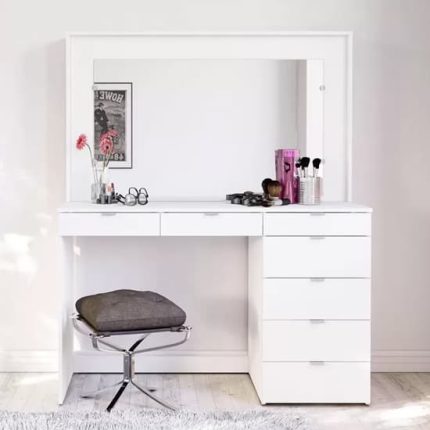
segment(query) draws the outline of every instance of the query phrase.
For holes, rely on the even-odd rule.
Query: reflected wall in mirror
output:
[[[131,185],[147,186],[154,200],[185,199],[222,199],[228,193],[247,190],[259,191],[261,179],[275,176],[275,150],[279,148],[298,148],[310,156],[322,156],[322,61],[285,60],[108,60],[94,60],[94,83],[103,82],[118,83],[130,81],[133,85],[133,116],[132,120],[133,170],[113,171],[111,177],[120,191]]]

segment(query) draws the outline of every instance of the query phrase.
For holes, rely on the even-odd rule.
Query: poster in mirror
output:
[[[99,82],[94,84],[93,88],[94,94],[94,157],[96,161],[101,161],[104,156],[102,152],[100,143],[106,134],[114,135],[113,142],[113,149],[109,164],[109,168],[132,168],[133,164],[132,156],[133,152],[132,129],[132,82]]]

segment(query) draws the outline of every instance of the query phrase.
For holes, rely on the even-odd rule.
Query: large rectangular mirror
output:
[[[205,34],[75,35],[69,38],[67,58],[67,201],[89,201],[92,177],[87,164],[88,160],[75,150],[74,144],[78,135],[84,132],[92,143],[98,139],[102,126],[94,127],[94,87],[106,82],[122,86],[125,92],[132,82],[133,98],[127,136],[128,148],[122,155],[126,160],[112,163],[112,167],[126,167],[111,170],[111,177],[120,192],[131,186],[147,186],[153,200],[224,200],[226,193],[260,189],[261,179],[275,176],[274,150],[280,148],[298,148],[302,155],[323,158],[324,201],[342,201],[351,199],[351,53],[350,35],[346,33],[327,34],[264,33],[243,35]]]
[[[259,191],[261,181],[266,177],[275,177],[274,151],[280,148],[299,148],[303,154],[323,156],[316,148],[322,148],[322,94],[321,89],[322,61],[288,60],[262,60],[200,59],[152,60],[102,59],[94,61],[95,119],[94,139],[96,153],[100,134],[108,128],[119,129],[120,135],[112,168],[128,168],[132,166],[131,170],[112,171],[111,176],[121,190],[131,185],[147,187],[153,199],[160,200],[182,199],[219,200],[228,193],[250,190]],[[312,148],[307,148],[307,141],[312,141]]]

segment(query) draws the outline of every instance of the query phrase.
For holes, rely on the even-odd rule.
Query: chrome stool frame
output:
[[[187,326],[183,326],[150,330],[107,332],[98,333],[78,315],[76,314],[72,316],[74,328],[80,333],[91,338],[93,349],[103,352],[116,352],[123,355],[123,379],[113,385],[102,388],[89,393],[81,394],[81,398],[90,398],[95,396],[100,393],[119,386],[119,389],[105,410],[111,411],[121,396],[128,385],[131,384],[142,393],[161,405],[174,411],[177,409],[175,406],[153,394],[154,388],[143,387],[136,383],[134,366],[135,362],[135,355],[176,346],[183,344],[190,338],[191,332],[191,327]],[[142,349],[137,349],[142,342],[152,333],[171,332],[184,333],[183,339],[177,342],[159,346]],[[132,335],[137,334],[142,335],[127,349],[122,348],[106,340],[107,337],[121,335]],[[101,345],[105,346],[106,348],[99,347]],[[88,329],[84,331],[83,327]]]

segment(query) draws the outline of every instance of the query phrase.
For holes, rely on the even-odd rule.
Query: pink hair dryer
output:
[[[291,203],[298,203],[299,199],[299,182],[295,164],[299,158],[299,151],[296,149],[279,149],[275,151],[276,179],[282,184],[282,199],[289,199]]]

